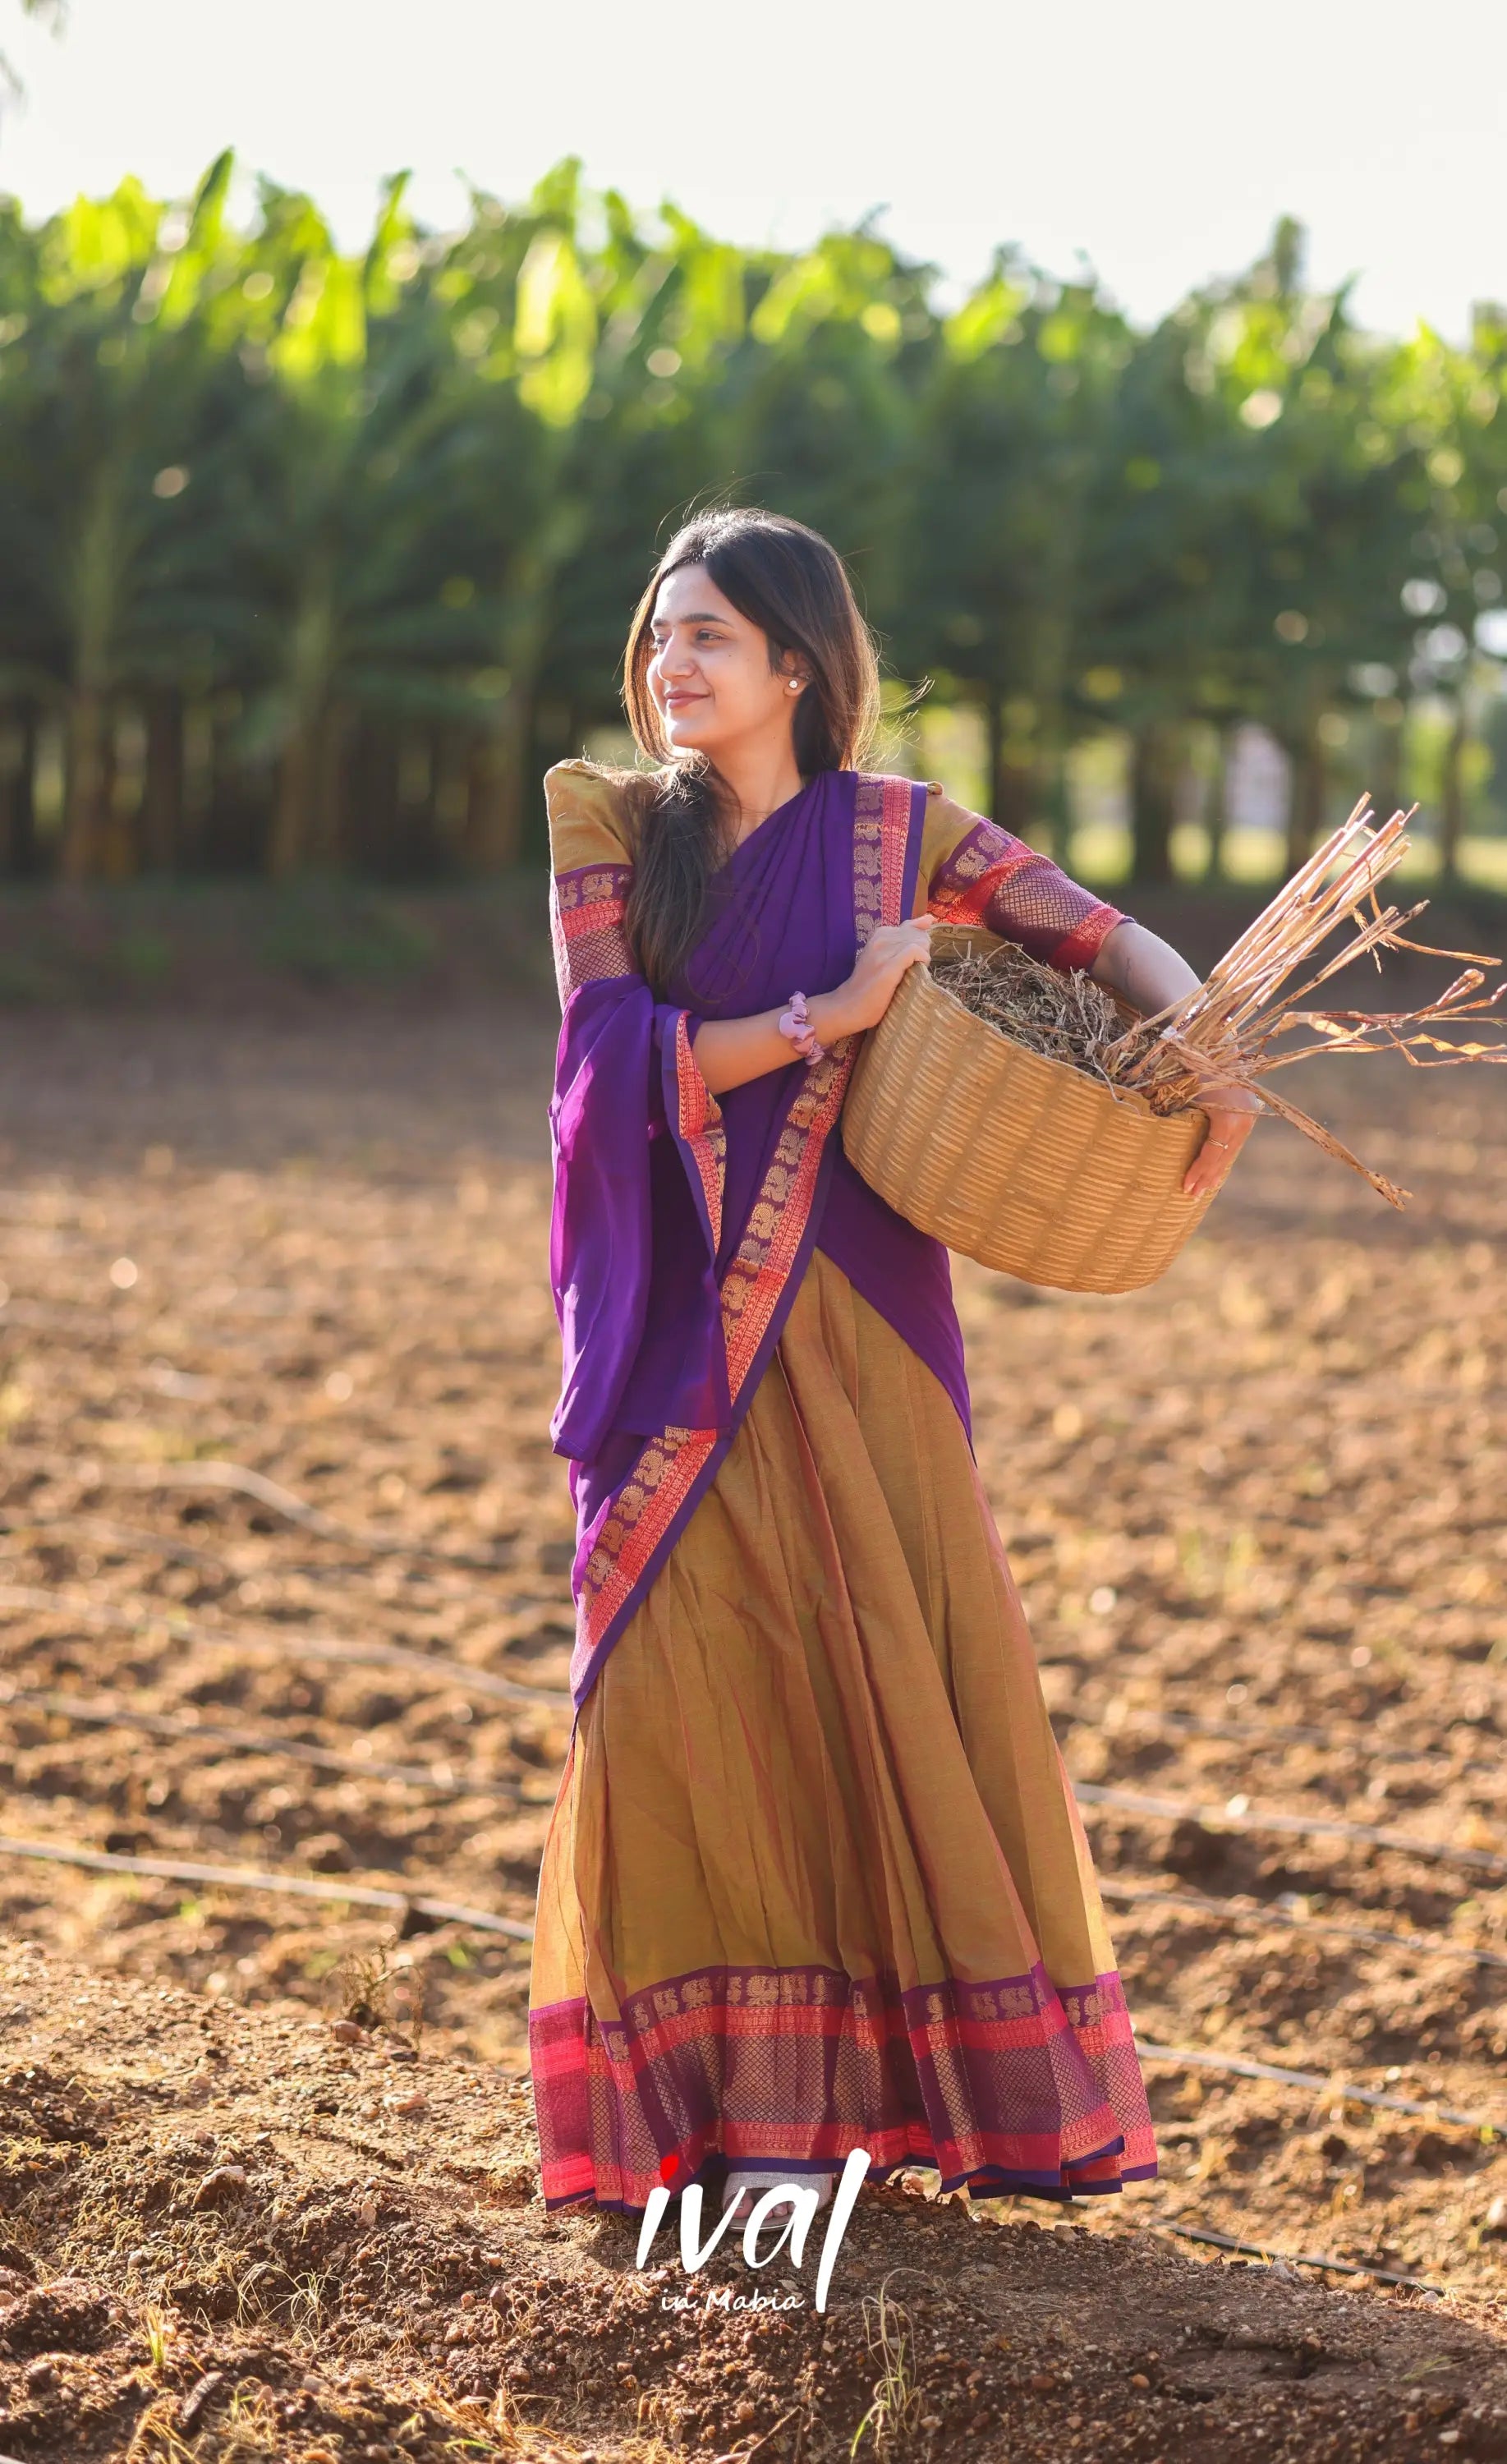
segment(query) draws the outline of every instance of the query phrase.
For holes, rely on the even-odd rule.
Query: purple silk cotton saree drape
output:
[[[694,1035],[702,1019],[745,1016],[841,983],[871,931],[912,911],[927,790],[908,780],[826,772],[750,834],[713,879],[707,926],[671,1001],[657,1003],[620,942],[625,872],[599,866],[555,885],[555,933],[567,947],[587,935],[619,936],[619,970],[578,984],[564,1007],[551,1115],[556,1162],[551,1276],[564,1352],[562,1393],[551,1428],[556,1451],[567,1456],[579,1530],[573,1580],[578,1624],[571,1687],[578,1707],[725,1456],[775,1343],[813,1246],[819,1243],[936,1374],[968,1427],[968,1393],[946,1250],[892,1212],[845,1162],[835,1132],[856,1047],[851,1038],[811,1067],[799,1061],[712,1099],[694,1063]]]

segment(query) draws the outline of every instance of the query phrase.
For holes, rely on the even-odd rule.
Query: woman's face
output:
[[[715,763],[722,753],[766,740],[787,743],[803,681],[791,661],[777,672],[771,669],[768,636],[732,605],[703,565],[688,565],[667,576],[657,596],[652,623],[653,654],[647,671],[649,688],[672,748],[701,753]]]

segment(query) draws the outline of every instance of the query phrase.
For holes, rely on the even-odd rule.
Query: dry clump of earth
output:
[[[1162,2179],[1091,2207],[981,2210],[896,2189],[860,2204],[828,2316],[661,2312],[620,2218],[545,2217],[535,2201],[526,2074],[527,1924],[568,1725],[570,1505],[546,1434],[558,1360],[545,1269],[551,995],[524,979],[497,992],[271,995],[252,981],[187,1006],[57,1012],[9,1040],[0,1171],[0,1924],[32,1944],[0,1995],[9,2165],[0,2226],[19,2285],[2,2454],[360,2455],[335,2373],[356,2371],[369,2451],[486,2455],[528,2436],[788,2459],[863,2447],[1157,2460],[1216,2453],[1236,2423],[1253,2458],[1507,2454],[1494,2355],[1507,2286],[1507,1825],[1505,1821],[1507,1083],[1498,1072],[1309,1071],[1298,1093],[1415,1196],[1404,1216],[1269,1124],[1170,1276],[1120,1301],[1047,1293],[959,1266],[979,1461],[1035,1629],[1049,1705],[1084,1805],[1131,2009],[1145,2042]],[[878,2289],[892,2277],[930,2409],[874,2414]],[[85,2365],[104,2409],[58,2438]],[[304,1898],[215,1879],[234,1870],[305,1884]],[[1250,2078],[1219,2064],[1254,2059],[1319,2085]],[[1297,2342],[1240,2343],[1284,2319]],[[1251,2246],[1242,2267],[1198,2233]]]

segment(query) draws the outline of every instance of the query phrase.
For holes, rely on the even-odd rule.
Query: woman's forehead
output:
[[[735,625],[744,621],[718,588],[705,565],[693,564],[676,568],[660,586],[654,608],[654,621],[661,623],[688,623],[709,615]]]

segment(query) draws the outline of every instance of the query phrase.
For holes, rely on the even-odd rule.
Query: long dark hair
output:
[[[826,539],[793,518],[755,509],[724,508],[701,515],[682,527],[667,545],[635,612],[625,651],[623,700],[639,750],[665,766],[632,800],[637,819],[634,878],[624,924],[641,970],[662,994],[699,935],[710,880],[727,851],[729,814],[717,776],[706,758],[673,753],[646,675],[655,649],[651,628],[658,593],[666,577],[684,566],[703,565],[732,606],[767,635],[772,671],[795,653],[809,676],[794,715],[794,753],[803,780],[824,770],[858,767],[873,736],[880,710],[878,657],[842,561]]]

